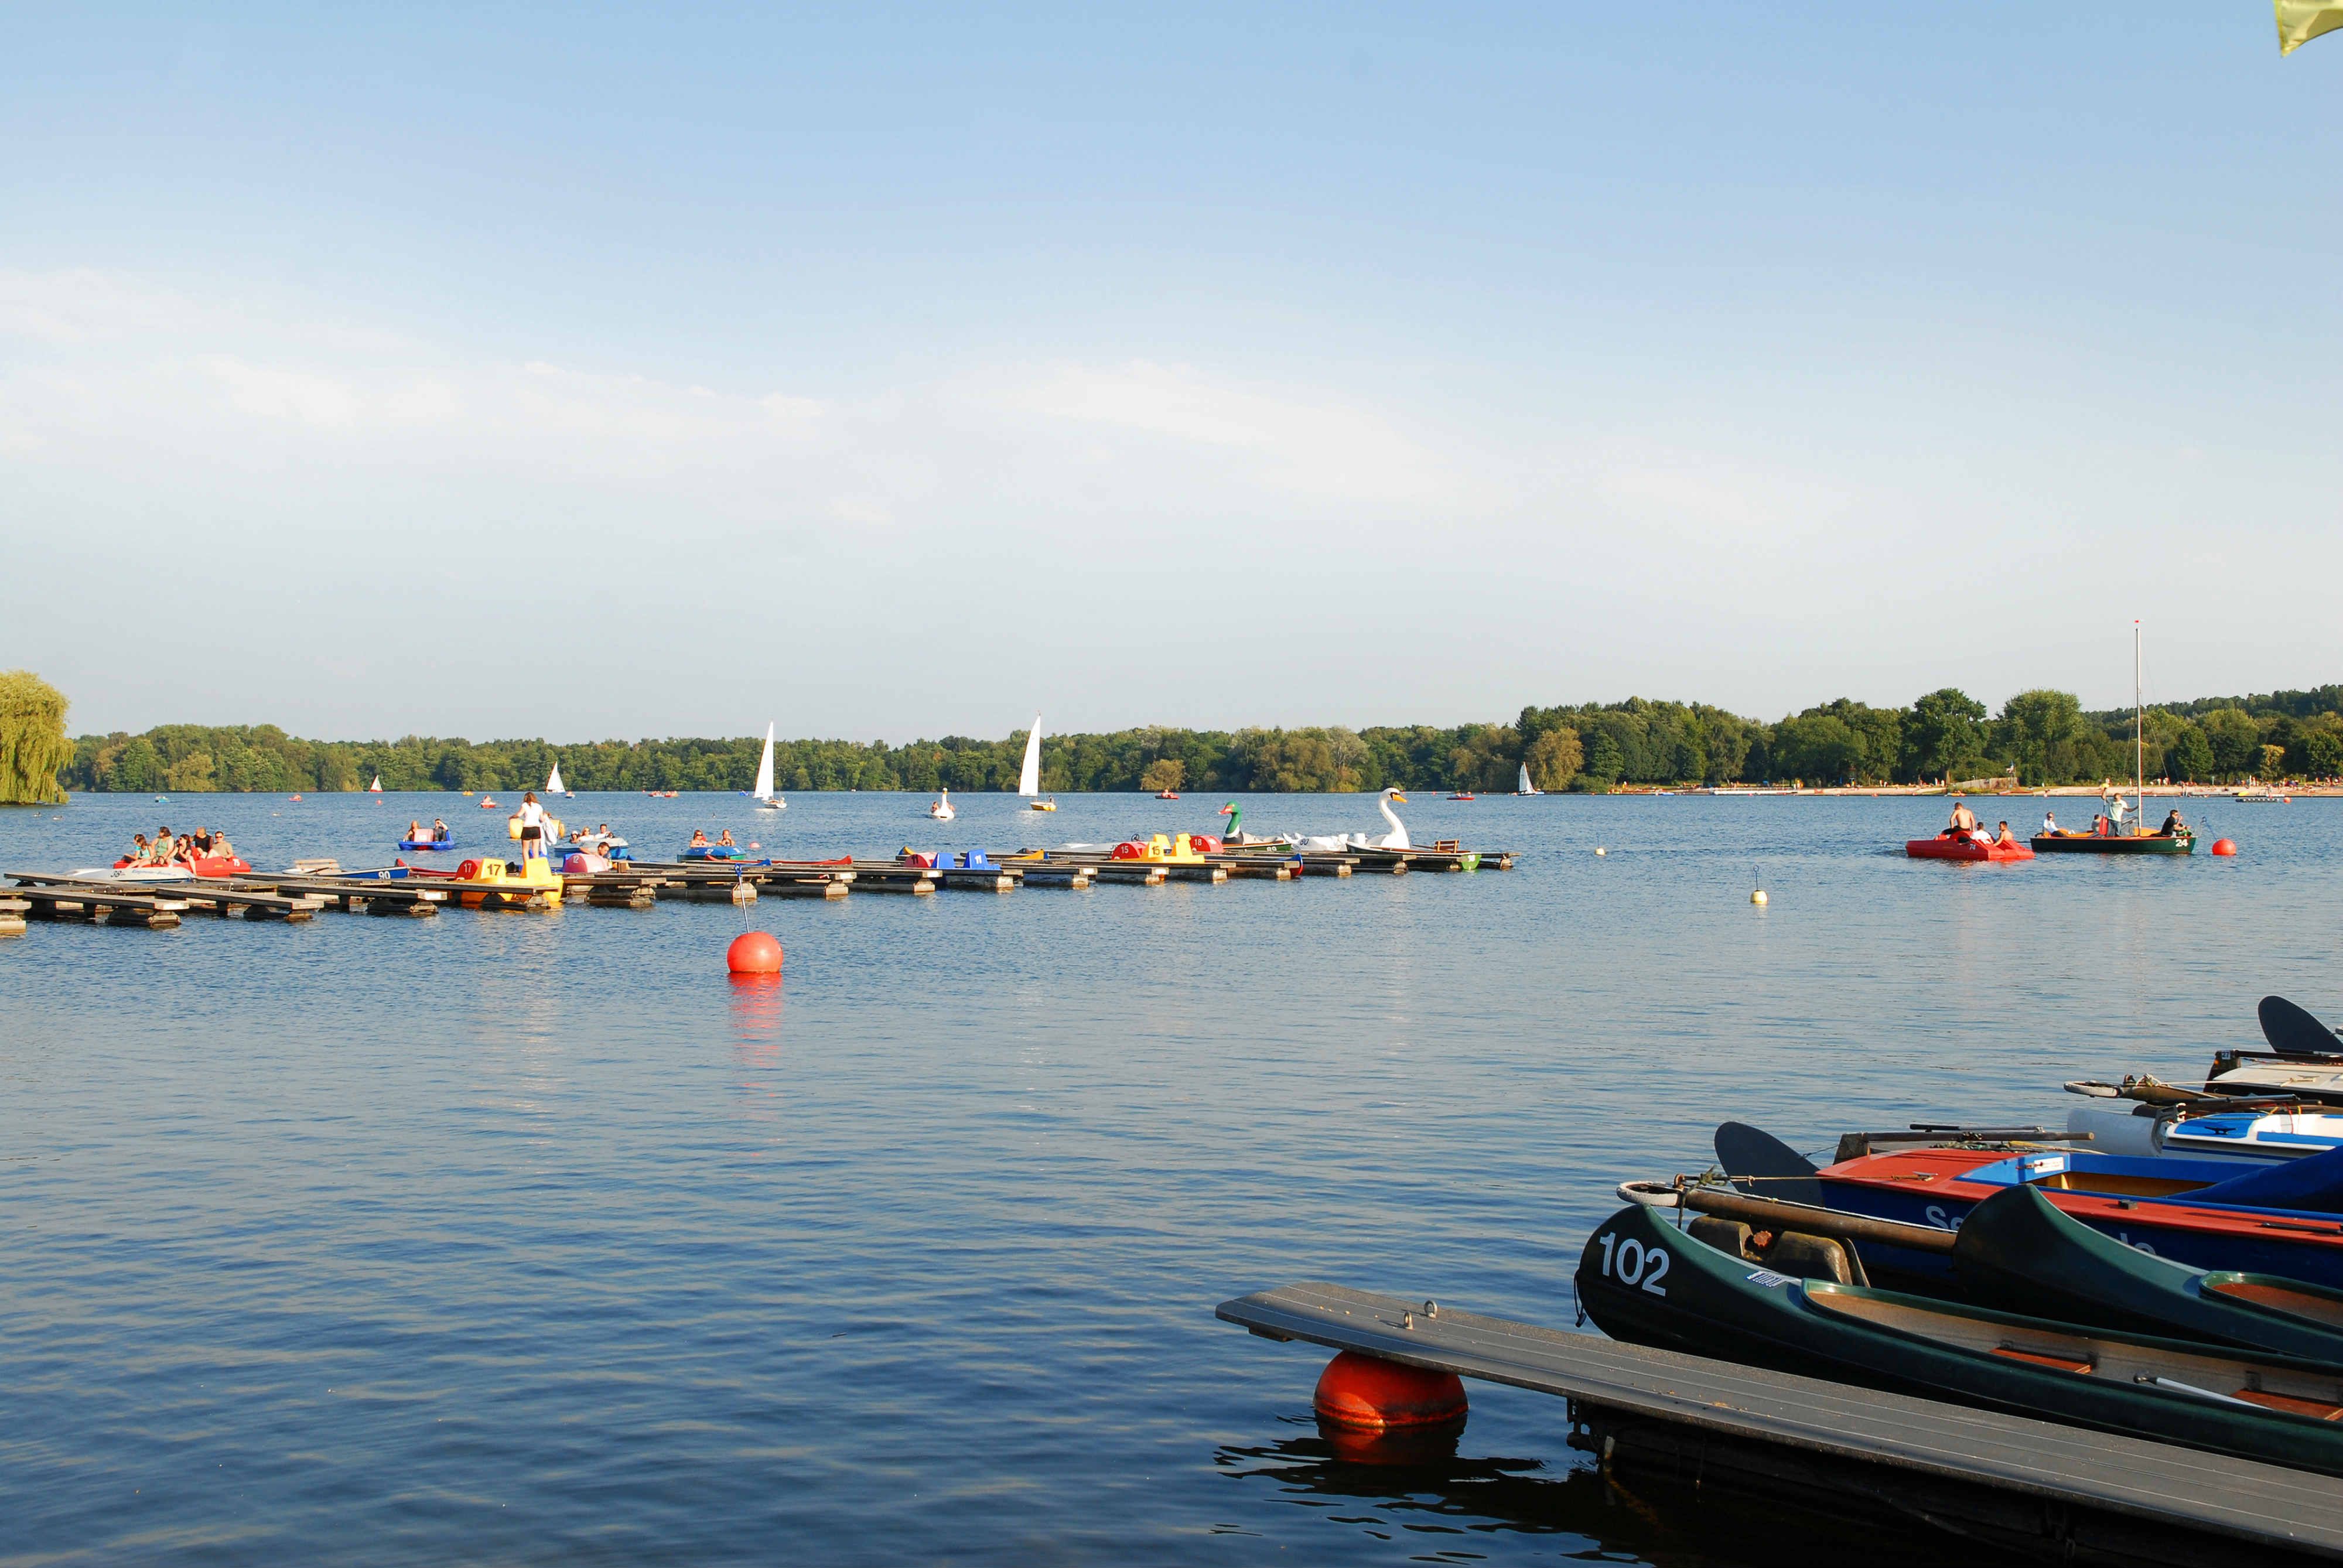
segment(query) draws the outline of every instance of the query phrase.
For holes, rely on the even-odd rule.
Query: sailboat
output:
[[[1520,767],[1515,795],[1523,797],[1535,796],[1544,793],[1533,784],[1525,761]]]
[[[770,720],[765,739],[752,795],[759,810],[786,810],[787,802],[774,794],[774,725]]]
[[[1018,792],[1029,800],[1029,809],[1037,811],[1056,811],[1057,805],[1053,799],[1040,799],[1041,750],[1042,737],[1041,716],[1037,713],[1031,729],[1021,765]]]
[[[378,773],[374,776],[367,791],[372,794],[378,795],[382,794],[382,787]]]
[[[2187,855],[2193,853],[2194,833],[2185,826],[2171,834],[2146,832],[2144,819],[2144,715],[2140,623],[2135,620],[2135,781],[2131,829],[2127,832],[2110,825],[2107,831],[2063,831],[2037,834],[2029,842],[2036,852]],[[2114,798],[2120,806],[2120,793]]]
[[[570,794],[562,779],[558,759],[552,768],[544,789],[548,796],[567,796]]]

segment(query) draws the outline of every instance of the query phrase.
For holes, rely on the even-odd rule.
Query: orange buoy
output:
[[[2235,839],[2223,838],[2215,841],[2210,849],[2210,853],[2215,856],[2234,857],[2239,852]]]
[[[728,969],[734,974],[773,974],[781,971],[784,955],[781,944],[768,931],[749,931],[734,940],[727,950]]]
[[[1355,1432],[1381,1433],[1417,1431],[1463,1423],[1469,1411],[1462,1382],[1454,1373],[1416,1367],[1345,1350],[1329,1362],[1318,1382],[1313,1398],[1314,1411],[1323,1422]]]

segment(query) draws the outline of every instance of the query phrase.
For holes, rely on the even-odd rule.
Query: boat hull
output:
[[[2343,1431],[2312,1417],[2268,1412],[2227,1397],[2210,1400],[2111,1375],[2085,1375],[2051,1365],[2082,1332],[2066,1325],[1815,1280],[1799,1281],[1695,1240],[1633,1204],[1595,1229],[1574,1278],[1581,1307],[1613,1338],[1801,1374],[2158,1440],[2329,1474],[2343,1474]],[[2268,1382],[2316,1389],[2323,1401],[2341,1394],[2335,1368],[2284,1357],[2244,1357],[2207,1346],[2140,1336],[2090,1335],[2107,1363],[2189,1370],[2182,1382],[2230,1389],[2268,1368]],[[1885,1325],[1896,1321],[1956,1322],[1983,1348],[1971,1349]]]
[[[2113,855],[2189,855],[2193,853],[2194,835],[2131,835],[2058,834],[2036,835],[2029,843],[2036,853],[2064,853]]]
[[[2034,859],[2034,850],[2029,845],[2014,842],[2005,846],[1977,838],[1940,835],[1931,839],[1917,839],[1906,841],[1906,850],[1908,858],[1973,862],[1997,862],[2025,860]]]

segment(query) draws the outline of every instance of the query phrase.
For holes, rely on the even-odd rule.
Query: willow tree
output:
[[[64,726],[68,704],[63,695],[28,670],[0,671],[0,803],[55,803],[65,799],[55,779],[56,770],[74,757]]]

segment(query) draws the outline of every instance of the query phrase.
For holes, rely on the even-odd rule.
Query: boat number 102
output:
[[[1604,1233],[1596,1240],[1603,1251],[1602,1273],[1629,1287],[1638,1287],[1652,1294],[1664,1296],[1667,1292],[1660,1282],[1666,1276],[1672,1260],[1666,1249],[1656,1246],[1647,1248],[1634,1237],[1617,1242],[1613,1233]]]

